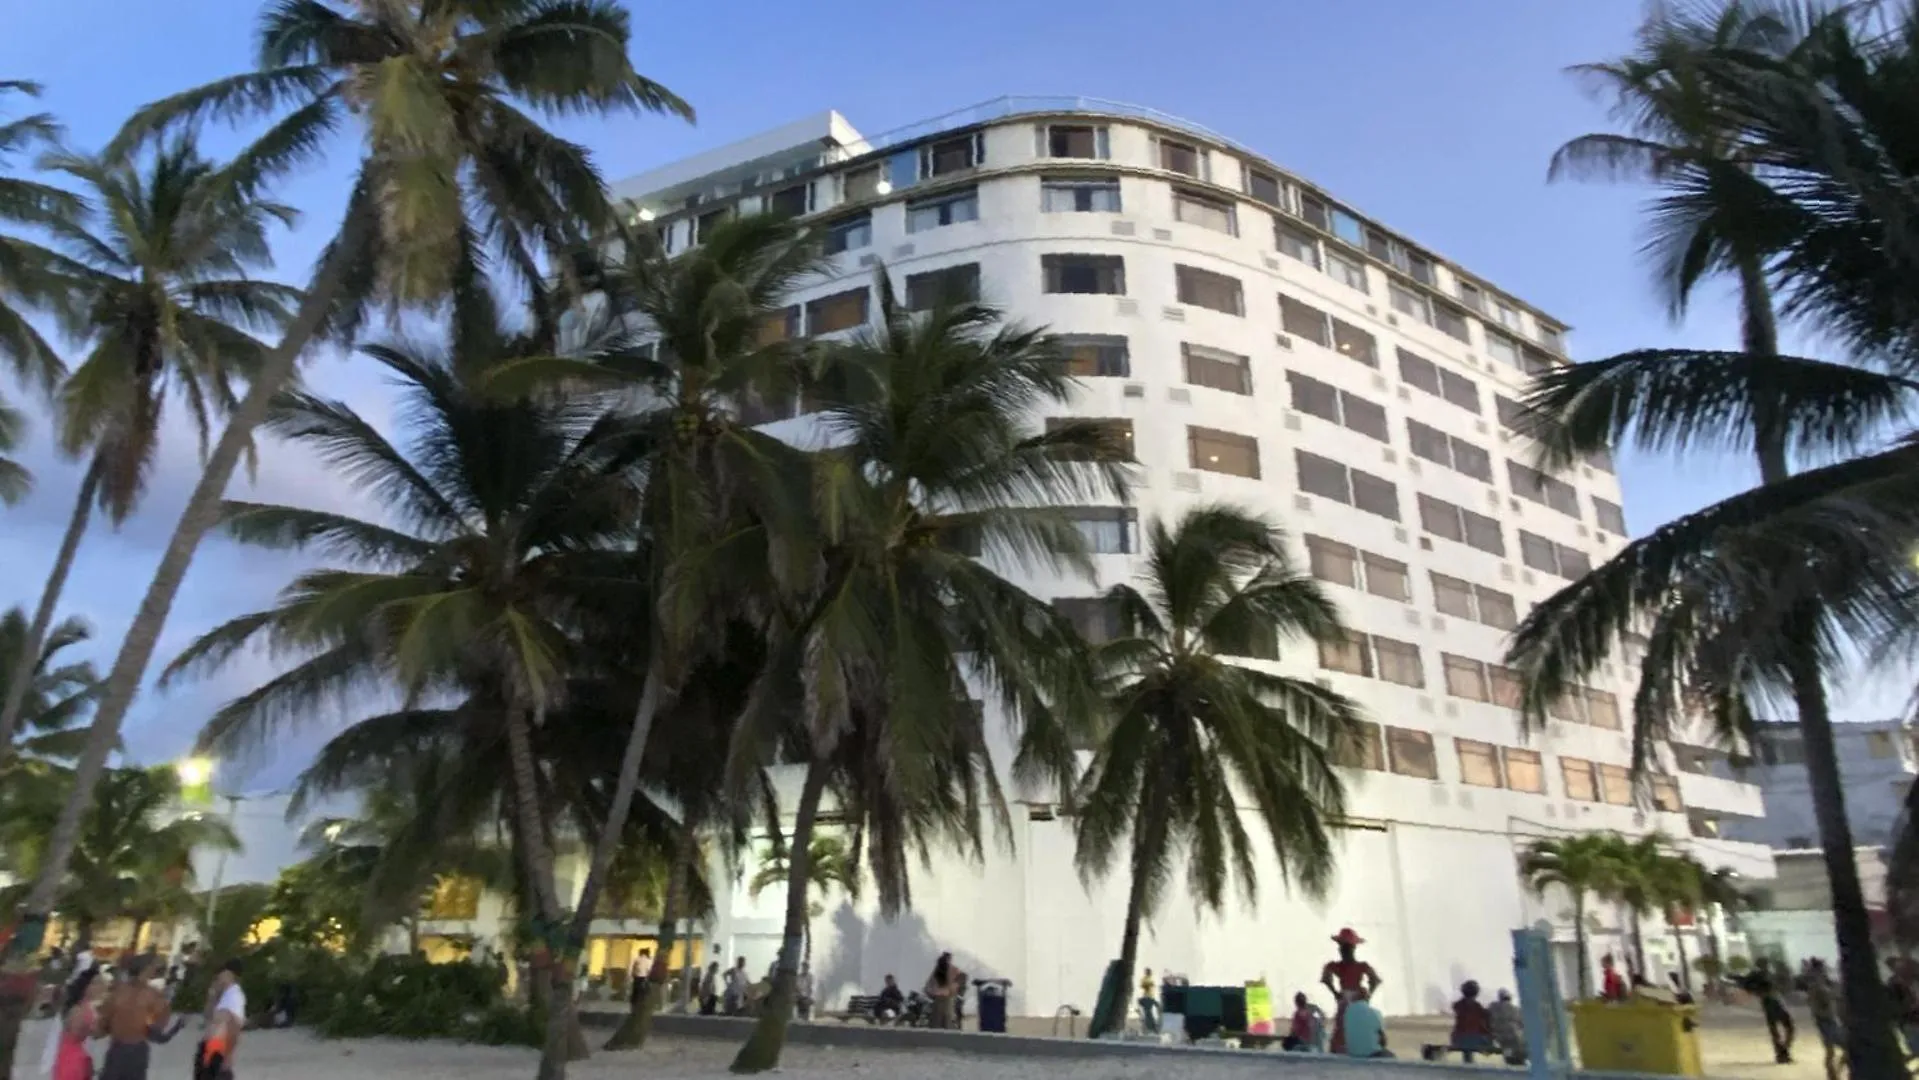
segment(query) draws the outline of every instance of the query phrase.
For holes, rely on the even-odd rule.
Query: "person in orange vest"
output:
[[[1351,927],[1340,930],[1332,939],[1338,946],[1339,958],[1326,964],[1322,970],[1322,983],[1333,993],[1338,1004],[1330,1050],[1334,1054],[1344,1054],[1345,1048],[1344,1020],[1351,991],[1364,989],[1369,998],[1382,981],[1370,964],[1356,959],[1356,947],[1365,942]]]

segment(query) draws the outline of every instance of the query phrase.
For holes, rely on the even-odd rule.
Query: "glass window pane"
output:
[[[1367,275],[1362,264],[1358,261],[1329,250],[1326,255],[1326,272],[1336,280],[1362,293],[1369,293],[1369,288]]]
[[[1510,594],[1483,586],[1475,586],[1479,622],[1496,628],[1510,630],[1516,627],[1518,621],[1514,599]]]
[[[1421,526],[1424,531],[1448,539],[1457,541],[1465,538],[1459,515],[1459,508],[1443,500],[1421,493],[1418,498]]]
[[[1332,748],[1335,763],[1342,766],[1383,772],[1385,766],[1382,731],[1378,724],[1366,721],[1356,721],[1344,739]]]
[[[1487,787],[1504,787],[1497,748],[1488,743],[1459,739],[1454,739],[1459,760],[1462,782],[1469,785]]]
[[[1623,514],[1623,508],[1607,500],[1593,497],[1596,516],[1596,521],[1601,529],[1624,536],[1628,531]]]
[[[1433,362],[1399,347],[1396,351],[1400,378],[1409,384],[1430,394],[1437,395],[1441,394],[1440,370]]]
[[[1177,220],[1232,235],[1237,233],[1233,209],[1230,205],[1189,192],[1176,191],[1174,195],[1174,215]]]
[[[1279,298],[1283,329],[1289,334],[1305,338],[1323,346],[1330,346],[1332,340],[1328,328],[1326,315],[1315,307],[1281,294]]]
[[[1415,645],[1373,635],[1372,640],[1380,679],[1412,687],[1423,687],[1425,683],[1418,649]]]
[[[1347,468],[1335,461],[1303,451],[1295,451],[1298,485],[1302,491],[1350,504],[1353,500]]]
[[[1243,294],[1239,280],[1229,276],[1179,264],[1176,268],[1176,287],[1179,302],[1203,307],[1233,315],[1244,315]]]
[[[1331,321],[1334,346],[1340,353],[1376,369],[1379,365],[1376,342],[1372,335],[1334,317]]]
[[[1251,436],[1205,428],[1188,426],[1189,464],[1193,468],[1256,479],[1260,476],[1257,440]]]
[[[1518,792],[1541,794],[1545,793],[1545,787],[1540,755],[1534,751],[1506,747],[1502,752],[1508,789]]]
[[[1330,670],[1370,677],[1373,672],[1370,653],[1364,636],[1349,632],[1344,640],[1318,642],[1319,662],[1321,667]]]
[[[1278,250],[1290,257],[1310,265],[1317,269],[1320,265],[1320,255],[1317,239],[1305,231],[1281,221],[1275,223],[1276,243]]]
[[[1466,581],[1435,572],[1432,572],[1431,579],[1435,596],[1435,607],[1443,614],[1459,618],[1474,619],[1473,587]]]
[[[1599,766],[1602,794],[1605,802],[1612,805],[1627,806],[1633,803],[1631,777],[1627,768],[1615,765],[1603,764]]]
[[[1287,371],[1287,379],[1291,393],[1291,405],[1295,409],[1334,423],[1340,423],[1339,391],[1331,385],[1295,372]]]
[[[1566,797],[1575,801],[1598,802],[1597,782],[1591,762],[1580,759],[1561,757],[1561,768]]]
[[[1488,701],[1490,695],[1484,664],[1480,661],[1448,654],[1442,654],[1447,693],[1452,696],[1478,701]]]
[[[1477,386],[1473,381],[1463,376],[1441,369],[1439,373],[1442,386],[1441,395],[1446,401],[1479,415],[1481,408]]]
[[[969,263],[906,276],[904,283],[905,303],[908,310],[921,311],[937,307],[973,303],[980,299],[980,268],[978,263]]]
[[[1182,344],[1185,381],[1192,384],[1244,395],[1252,394],[1250,364],[1250,357],[1190,344]]]
[[[1522,697],[1522,684],[1517,672],[1504,666],[1492,665],[1489,668],[1489,681],[1491,692],[1491,699],[1494,704],[1513,709],[1520,709]]]
[[[1068,335],[1055,338],[1056,346],[1067,361],[1068,373],[1080,377],[1125,377],[1130,375],[1129,343],[1127,337],[1116,335]]]
[[[1353,504],[1357,509],[1396,521],[1401,520],[1396,487],[1392,482],[1359,469],[1350,469],[1353,492]]]
[[[1382,442],[1390,442],[1387,414],[1384,407],[1361,396],[1345,391],[1340,391],[1340,397],[1344,426]]]
[[[863,287],[812,301],[806,304],[806,333],[814,336],[846,329],[866,323],[869,291]]]
[[[1367,592],[1401,602],[1411,602],[1411,594],[1408,568],[1405,563],[1367,552],[1363,557],[1365,569],[1365,588]]]
[[[1246,174],[1247,186],[1247,193],[1259,201],[1275,207],[1283,206],[1281,185],[1277,177],[1256,170],[1248,169]]]
[[[1622,725],[1616,697],[1614,693],[1587,688],[1584,692],[1588,720],[1593,726],[1611,730],[1620,730]]]
[[[1309,534],[1305,538],[1308,549],[1310,572],[1318,579],[1350,587],[1357,587],[1357,550],[1352,546]]]
[[[1470,511],[1460,510],[1465,532],[1464,541],[1470,546],[1483,551],[1503,556],[1506,550],[1501,526],[1496,519]]]
[[[1391,771],[1397,774],[1436,781],[1438,774],[1432,734],[1428,732],[1401,728],[1387,728],[1387,739]]]
[[[1063,253],[1041,255],[1044,291],[1059,294],[1101,294],[1124,295],[1125,289],[1123,257],[1119,256]]]

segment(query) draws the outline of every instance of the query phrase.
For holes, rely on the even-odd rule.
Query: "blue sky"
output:
[[[842,0],[829,6],[742,0],[719,4],[633,2],[636,66],[695,104],[697,126],[652,117],[564,123],[561,130],[591,147],[611,180],[832,107],[864,131],[879,132],[1004,94],[1081,94],[1149,105],[1218,130],[1325,186],[1360,209],[1574,325],[1572,352],[1585,359],[1652,344],[1734,345],[1736,312],[1723,288],[1709,288],[1683,326],[1673,327],[1652,294],[1636,252],[1641,191],[1544,181],[1547,158],[1568,137],[1607,126],[1605,114],[1562,69],[1625,51],[1640,11],[1636,3],[1523,0],[1183,1],[1110,0],[1072,6],[989,0],[957,5]],[[132,3],[123,0],[12,4],[0,43],[0,77],[42,80],[76,147],[97,148],[137,104],[249,66],[256,0]],[[98,528],[84,549],[66,607],[96,625],[100,663],[107,663],[197,471],[190,437],[172,439],[142,512],[116,535]],[[220,620],[264,604],[298,563],[212,541],[203,547],[167,630],[159,661]],[[78,476],[39,446],[30,455],[43,481],[38,496],[0,517],[0,606],[33,603]],[[1638,531],[1749,484],[1752,472],[1739,461],[1674,462],[1626,456],[1621,471],[1629,520]],[[151,760],[179,752],[213,706],[270,670],[270,659],[257,656],[206,682],[143,697],[128,728],[129,752]],[[283,277],[297,282],[337,218],[354,147],[342,143],[328,162],[291,181],[281,193],[309,217],[278,245]],[[269,447],[251,496],[355,509],[356,495],[307,461]],[[308,381],[382,417],[384,388],[362,365],[321,357]],[[1879,717],[1904,701],[1901,689],[1856,691],[1839,702],[1848,719]],[[298,751],[283,751],[252,783],[284,780]],[[212,153],[232,147],[235,137],[222,131],[206,140]]]

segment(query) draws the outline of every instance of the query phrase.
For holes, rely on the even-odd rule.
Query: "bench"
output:
[[[1496,1045],[1489,1046],[1484,1044],[1471,1047],[1464,1047],[1448,1043],[1429,1043],[1421,1045],[1421,1060],[1429,1062],[1443,1062],[1452,1054],[1457,1053],[1469,1064],[1476,1054],[1497,1061],[1503,1060],[1508,1064],[1522,1064],[1524,1059],[1517,1061]]]
[[[857,1019],[862,1019],[871,1024],[879,1022],[878,1013],[879,996],[875,995],[853,995],[848,1000],[846,1007],[841,1011],[830,1014],[844,1023]]]

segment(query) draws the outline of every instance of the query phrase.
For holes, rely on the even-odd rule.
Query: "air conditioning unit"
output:
[[[1113,235],[1122,236],[1133,236],[1136,232],[1136,225],[1129,221],[1113,221],[1110,227]]]
[[[1588,529],[1582,525],[1577,527],[1576,534],[1579,538],[1584,539],[1588,537],[1589,533]]]
[[[1126,383],[1123,388],[1123,396],[1130,398],[1144,398],[1146,395],[1146,389],[1143,384],[1135,383]]]
[[[1430,697],[1422,696],[1418,698],[1418,705],[1419,711],[1429,713],[1434,712],[1434,702]]]
[[[1417,626],[1420,624],[1420,615],[1418,611],[1408,607],[1404,612],[1406,620],[1410,625]]]
[[[1278,347],[1290,350],[1293,348],[1293,342],[1291,337],[1286,334],[1282,333],[1276,335],[1275,340]]]
[[[1420,549],[1427,551],[1433,551],[1433,544],[1430,537],[1422,536],[1420,539]]]
[[[1516,515],[1523,515],[1523,508],[1518,500],[1510,497],[1508,500],[1510,511]]]
[[[1170,229],[1156,228],[1153,231],[1153,238],[1162,241],[1171,241],[1174,235]]]
[[[1387,463],[1397,463],[1398,459],[1396,452],[1390,448],[1386,448],[1382,450],[1382,459]],[[1409,462],[1416,472],[1417,470],[1417,462]]]
[[[1444,716],[1456,718],[1459,714],[1457,705],[1451,702],[1447,702],[1444,707]]]
[[[1136,315],[1138,312],[1138,306],[1137,301],[1129,298],[1119,298],[1117,301],[1117,310],[1120,315]]]
[[[1167,394],[1168,400],[1176,403],[1189,404],[1191,400],[1191,391],[1183,387],[1176,387],[1174,388],[1169,388]]]
[[[1536,578],[1533,572],[1529,570],[1522,572],[1521,577],[1522,583],[1528,585],[1536,584]]]
[[[1183,322],[1185,318],[1185,313],[1183,308],[1175,306],[1167,306],[1162,308],[1162,314],[1163,318],[1169,321]]]
[[[1388,325],[1396,328],[1399,324],[1397,316],[1393,314],[1388,314],[1385,320]]]
[[[1301,494],[1296,494],[1293,501],[1295,509],[1302,512],[1311,512],[1313,505],[1311,497]]]
[[[915,246],[910,243],[897,245],[893,250],[892,254],[894,258],[902,258],[910,256],[915,253]]]
[[[1276,272],[1280,270],[1280,264],[1278,260],[1270,256],[1265,256],[1263,259],[1266,268]]]
[[[1515,571],[1513,566],[1509,564],[1502,564],[1500,570],[1500,576],[1502,580],[1510,581],[1514,580],[1515,575]]]
[[[1483,434],[1487,432],[1487,426],[1485,421],[1481,420],[1476,420],[1474,423],[1474,428],[1476,432]]]
[[[1301,429],[1301,422],[1299,414],[1289,411],[1284,414],[1284,418],[1283,422],[1286,429],[1296,431]]]
[[[1405,401],[1410,401],[1410,393],[1409,388],[1403,385],[1398,388],[1397,393],[1400,400]]]
[[[871,254],[867,254],[859,257],[856,264],[861,268],[870,268],[877,265],[879,261],[878,256]]]
[[[1200,478],[1195,473],[1186,471],[1177,471],[1172,474],[1172,487],[1176,490],[1191,492],[1197,492],[1201,490]]]
[[[1376,317],[1378,314],[1377,306],[1369,304],[1364,307],[1367,315]]]
[[[1379,390],[1387,390],[1387,384],[1385,378],[1381,375],[1375,373],[1372,377],[1372,387]]]

